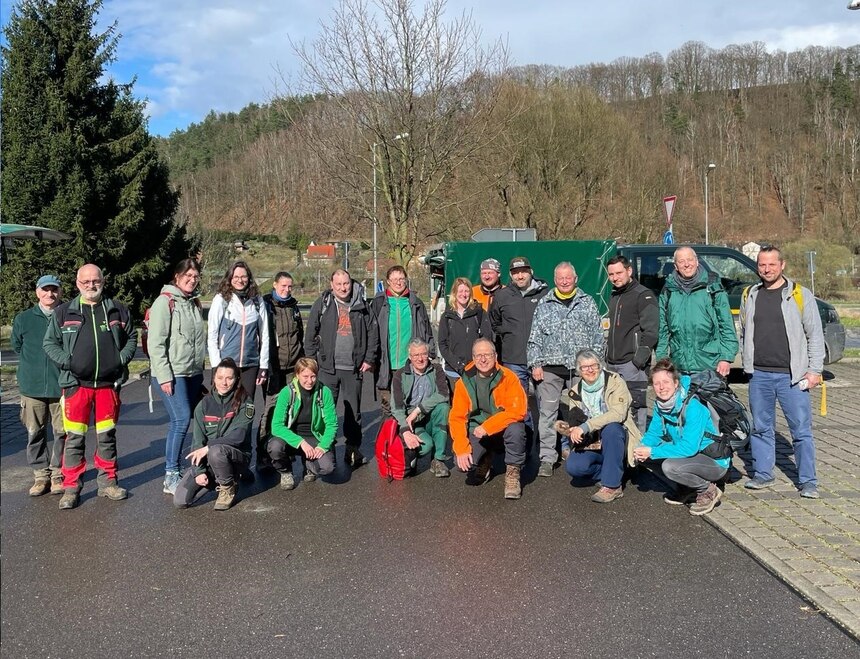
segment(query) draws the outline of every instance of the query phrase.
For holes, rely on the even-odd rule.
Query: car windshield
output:
[[[699,255],[699,262],[707,269],[718,274],[723,286],[729,295],[740,294],[743,289],[760,281],[756,272],[740,261],[730,256],[722,255]]]

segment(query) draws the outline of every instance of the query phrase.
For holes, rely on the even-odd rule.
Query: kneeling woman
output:
[[[678,485],[677,491],[663,496],[666,503],[677,505],[690,504],[690,514],[702,515],[711,512],[723,494],[715,483],[725,476],[730,463],[730,458],[715,459],[706,455],[708,447],[715,442],[710,437],[718,435],[708,408],[695,398],[686,400],[686,390],[689,385],[689,376],[679,377],[677,369],[668,358],[657,362],[652,371],[651,380],[656,398],[652,419],[639,447],[634,450],[636,461],[662,460],[661,468],[666,477]]]
[[[272,437],[266,446],[273,465],[281,474],[281,489],[292,490],[296,483],[292,473],[293,456],[301,455],[304,466],[304,481],[309,482],[333,472],[335,465],[333,446],[338,427],[336,409],[331,390],[317,380],[319,368],[317,362],[310,358],[300,358],[296,363],[294,379],[278,394],[272,424]]]
[[[194,413],[192,451],[186,456],[192,466],[185,474],[176,489],[174,496],[174,506],[182,508],[188,507],[202,488],[216,489],[218,494],[214,510],[228,510],[234,502],[239,478],[247,470],[251,455],[251,432],[254,416],[254,406],[248,398],[240,381],[241,371],[232,358],[224,358],[213,371],[213,390],[197,406]]]
[[[567,394],[562,396],[561,407],[563,420],[555,424],[560,433],[569,437],[573,447],[566,460],[565,466],[568,473],[574,478],[589,478],[600,481],[600,488],[591,497],[592,501],[599,503],[609,503],[623,496],[622,481],[627,444],[635,445],[640,440],[640,433],[630,412],[631,397],[625,381],[616,373],[605,370],[599,355],[591,349],[585,349],[576,354],[576,366],[581,378],[574,382]]]

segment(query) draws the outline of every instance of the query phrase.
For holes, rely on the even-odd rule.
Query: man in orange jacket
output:
[[[473,361],[467,365],[462,377],[456,382],[449,420],[449,426],[458,467],[467,473],[466,484],[480,485],[489,480],[493,452],[504,452],[506,467],[504,496],[508,500],[521,498],[521,468],[525,461],[525,446],[526,440],[524,420],[527,408],[527,399],[517,376],[509,369],[498,364],[495,346],[488,338],[475,340],[472,350]]]

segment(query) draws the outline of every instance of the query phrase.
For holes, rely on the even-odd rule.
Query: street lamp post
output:
[[[373,218],[372,232],[373,266],[373,295],[376,294],[378,283],[378,234],[377,191],[377,148],[382,142],[374,142],[372,145],[373,187],[373,202],[372,206]],[[394,136],[393,141],[404,139],[410,135],[407,131]]]
[[[709,163],[706,168],[704,184],[704,212],[705,234],[705,245],[709,244],[709,173],[716,168],[716,164],[712,163]]]

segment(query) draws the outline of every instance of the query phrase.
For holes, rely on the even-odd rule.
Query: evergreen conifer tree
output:
[[[2,193],[0,211],[4,222],[38,225],[70,233],[72,240],[56,243],[37,241],[19,242],[4,252],[0,283],[3,304],[0,313],[6,322],[33,302],[32,292],[39,274],[56,273],[62,278],[67,300],[76,293],[74,281],[77,268],[88,261],[101,266],[108,278],[107,290],[139,314],[166,280],[173,264],[192,251],[184,229],[173,222],[179,195],[169,187],[167,167],[159,158],[143,112],[143,103],[132,96],[133,82],[122,85],[104,77],[106,66],[114,61],[118,36],[115,23],[102,33],[95,32],[101,0],[23,0],[14,7],[5,30],[6,44],[2,51],[2,136]]]

